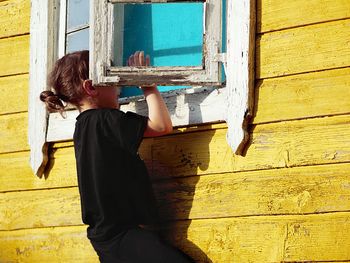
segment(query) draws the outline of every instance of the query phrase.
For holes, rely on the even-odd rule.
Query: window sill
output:
[[[191,125],[202,124],[221,121],[225,121],[226,103],[226,87],[194,87],[192,88],[180,89],[161,93],[169,112],[174,128]],[[72,110],[67,110],[67,119],[63,118],[59,113],[50,113],[49,116],[47,136],[47,141],[52,142],[72,140],[75,126],[76,118],[80,112],[76,109]],[[125,111],[132,111],[144,116],[148,116],[148,105],[143,95],[119,99],[120,106],[120,110]]]

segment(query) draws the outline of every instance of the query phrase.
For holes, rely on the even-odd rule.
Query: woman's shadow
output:
[[[195,216],[190,216],[197,183],[202,175],[198,174],[198,171],[204,171],[208,169],[210,161],[210,157],[209,144],[215,132],[211,124],[195,125],[195,123],[202,124],[202,116],[200,104],[207,96],[207,94],[197,94],[195,100],[193,94],[183,94],[184,98],[184,105],[188,105],[188,115],[190,124],[180,129],[175,128],[172,134],[154,138],[145,143],[148,144],[146,152],[140,151],[141,158],[144,160],[149,172],[156,197],[161,220],[159,225],[151,226],[146,226],[158,233],[167,242],[190,257],[196,262],[212,262],[212,260],[194,243],[187,239],[188,229],[192,221],[207,216],[196,212]],[[170,115],[176,115],[178,96],[167,97],[167,104]],[[138,107],[140,114],[144,114],[144,110],[145,104],[142,110]],[[202,202],[199,199],[195,202]],[[145,156],[151,153],[151,156]]]

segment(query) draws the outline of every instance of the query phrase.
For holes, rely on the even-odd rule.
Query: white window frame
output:
[[[219,62],[222,33],[222,0],[90,0],[90,68],[90,79],[92,79],[92,83],[100,86],[113,84],[134,86],[149,85],[156,83],[159,85],[190,85],[221,86],[221,66]],[[147,3],[178,3],[203,2],[203,45],[202,66],[163,66],[159,67],[155,66],[143,67],[113,66],[113,64],[118,65],[114,59],[113,47],[115,40],[113,36],[114,28],[114,10],[117,3]]]
[[[226,136],[228,143],[235,154],[242,155],[246,144],[249,139],[249,135],[247,130],[249,121],[253,115],[254,91],[255,13],[255,0],[227,0],[227,31],[226,54],[217,53],[213,60],[224,62],[226,77],[226,86],[221,87],[215,86],[195,86],[191,88],[174,90],[161,93],[169,110],[174,127],[189,125],[226,121],[228,128]],[[34,173],[39,177],[43,176],[48,158],[48,143],[60,141],[72,140],[76,119],[79,113],[77,109],[67,111],[67,117],[63,118],[59,113],[48,113],[44,104],[39,99],[40,92],[47,89],[46,82],[47,74],[59,56],[59,46],[58,41],[60,32],[59,27],[59,0],[32,0],[31,8],[30,43],[30,81],[28,135],[28,142],[30,146],[30,164]],[[147,115],[148,107],[143,95],[119,99],[120,109],[124,111],[133,111],[143,115]],[[93,24],[90,20],[90,31]],[[92,49],[90,43],[90,55]],[[154,0],[160,2],[165,0]],[[217,43],[221,46],[221,42]]]

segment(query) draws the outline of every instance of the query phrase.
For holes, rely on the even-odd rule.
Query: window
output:
[[[58,58],[62,57],[67,53],[79,50],[89,49],[89,1],[83,0],[59,0],[59,23],[58,28],[59,32],[58,43]]]
[[[194,5],[188,1],[178,0],[172,0],[167,3],[163,0],[151,0],[152,4],[148,1],[122,0],[91,0],[91,34],[90,77],[94,84],[103,85],[115,84],[122,85],[145,85],[155,83],[159,85],[210,85],[221,86],[219,61],[222,33],[222,0],[190,1],[193,2],[199,2],[203,9],[203,56],[200,65],[196,66],[153,66],[149,68],[131,67],[116,65],[113,54],[114,34],[115,31],[113,27],[119,27],[114,22],[114,8],[123,8],[123,4],[116,7],[117,3],[131,3],[143,5],[165,5],[172,6],[182,3],[187,3],[187,5]],[[182,13],[177,15],[181,17]],[[163,26],[167,24],[165,21]]]
[[[132,90],[131,85],[144,85],[154,82],[161,86],[158,86],[170,112],[172,121],[174,126],[187,125],[220,121],[226,121],[228,126],[227,140],[234,153],[241,154],[248,135],[246,130],[248,121],[252,114],[254,73],[255,0],[212,0],[196,0],[188,1],[170,0],[168,4],[163,0],[152,0],[145,3],[141,0],[90,0],[90,7],[88,1],[60,0],[49,1],[33,0],[31,8],[30,79],[28,141],[31,149],[30,162],[34,173],[41,178],[47,161],[47,143],[55,141],[71,140],[75,123],[75,118],[79,113],[77,109],[68,110],[66,120],[57,113],[48,113],[43,104],[38,102],[39,93],[46,89],[46,77],[54,62],[65,53],[70,51],[90,48],[90,72],[93,81],[107,84],[116,83],[125,85],[124,91]],[[162,6],[169,11],[180,3],[202,10],[203,18],[202,39],[202,51],[199,44],[193,44],[192,48],[198,51],[203,60],[193,59],[190,64],[173,60],[163,61],[155,61],[155,65],[147,68],[129,68],[123,62],[127,48],[123,49],[125,34],[125,27],[128,17],[128,7],[145,6]],[[146,116],[148,108],[143,95],[122,97],[119,102],[123,111],[131,110]],[[227,12],[227,41],[221,39],[221,15]],[[91,17],[87,20],[86,11],[88,7]],[[175,51],[180,52],[186,51],[186,47]],[[227,50],[221,49],[223,43]],[[226,81],[223,77],[226,72]]]

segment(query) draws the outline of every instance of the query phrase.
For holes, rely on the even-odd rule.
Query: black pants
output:
[[[125,230],[119,233],[114,237],[111,240],[98,242],[89,240],[99,257],[100,262],[105,263],[183,263],[196,262],[179,249],[170,244],[157,233],[147,229],[136,226],[136,227]]]

